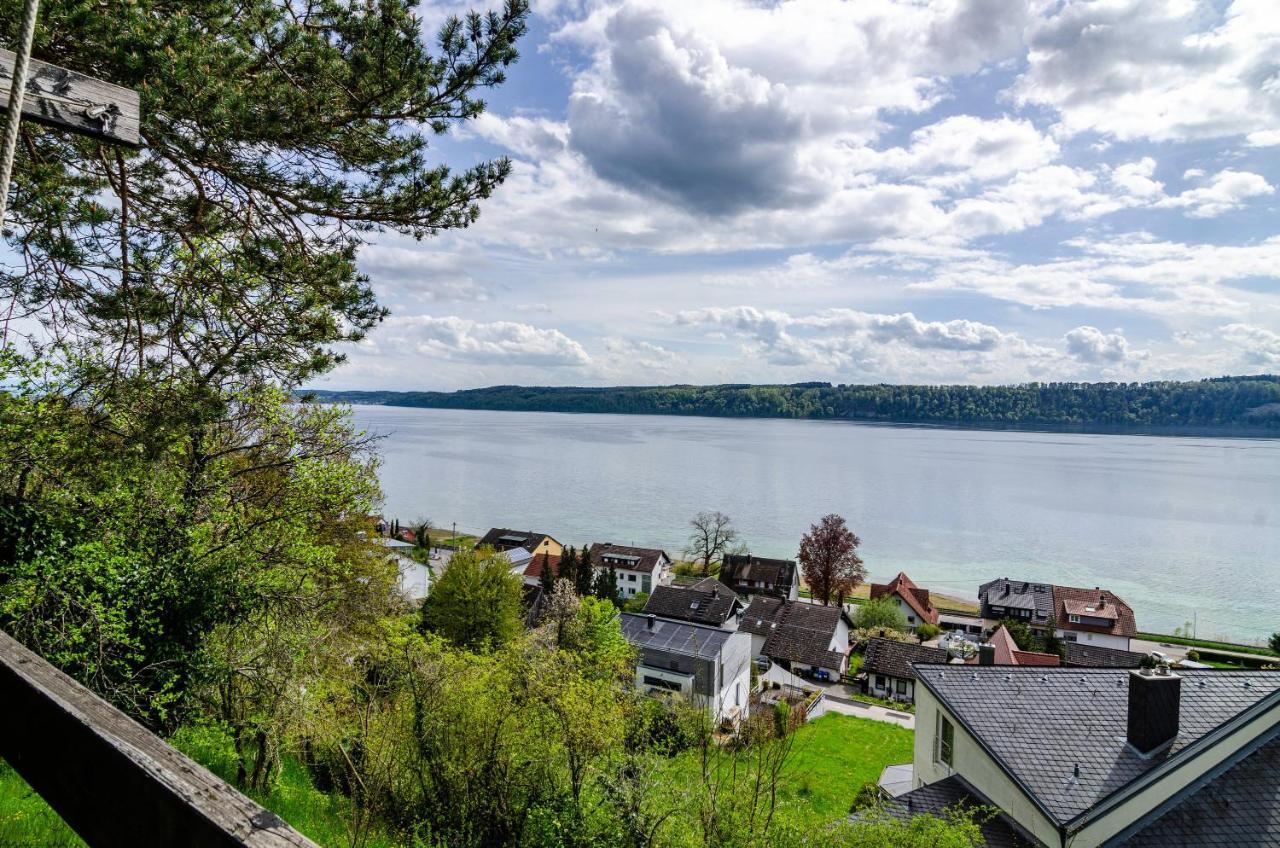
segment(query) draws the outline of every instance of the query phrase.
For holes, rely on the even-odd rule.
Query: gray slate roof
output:
[[[662,557],[670,562],[670,558],[663,550],[621,545],[610,543],[592,544],[589,550],[589,557],[593,567],[623,569],[646,572],[651,572]],[[606,562],[606,558],[613,561]]]
[[[885,802],[882,808],[885,813],[897,819],[905,821],[917,815],[943,816],[950,808],[972,809],[994,806],[957,774],[924,786]],[[1023,838],[1007,818],[1002,814],[994,816],[978,818],[986,848],[1028,848],[1036,844]]]
[[[1064,649],[1063,664],[1068,666],[1129,669],[1137,668],[1143,656],[1142,654],[1120,649],[1092,646],[1077,642],[1071,642],[1063,640]]]
[[[1126,848],[1166,848],[1170,846],[1196,846],[1200,848],[1255,848],[1280,846],[1280,736],[1258,749],[1121,844]]]
[[[758,580],[776,586],[778,591],[788,591],[795,580],[796,564],[794,560],[765,558],[747,554],[726,554],[721,567],[720,577],[726,583],[732,585],[741,585],[745,594],[762,591],[758,588],[750,586],[750,582]]]
[[[662,617],[718,626],[724,623],[742,606],[734,592],[715,578],[708,577],[686,587],[660,585],[654,588],[644,608],[644,612]]]
[[[764,596],[754,598],[743,614],[739,630],[767,637],[762,649],[764,656],[829,669],[841,669],[847,655],[847,646],[836,646],[844,650],[831,650],[830,646],[835,638],[841,617],[847,618],[841,606],[825,606]]]
[[[1106,669],[1023,667],[984,668],[971,666],[916,665],[917,680],[933,692],[1017,782],[1021,783],[1059,823],[1066,823],[1157,766],[1174,757],[1191,755],[1201,737],[1247,710],[1280,701],[1280,671],[1181,670],[1180,730],[1171,747],[1145,760],[1126,745],[1129,671]],[[1081,768],[1079,780],[1072,779],[1074,765]]]
[[[1052,586],[1048,584],[1000,578],[979,586],[979,599],[983,606],[984,616],[988,604],[1007,608],[1035,610],[1031,623],[1044,625],[1053,610],[1053,597]]]
[[[621,627],[624,637],[635,647],[668,652],[705,659],[713,659],[717,657],[733,632],[712,627],[654,618],[650,627],[650,616],[630,613],[621,613]]]
[[[916,676],[911,663],[948,663],[949,655],[945,649],[901,642],[884,638],[874,637],[869,639],[864,655],[862,669],[869,673],[889,675],[901,679],[915,679]]]

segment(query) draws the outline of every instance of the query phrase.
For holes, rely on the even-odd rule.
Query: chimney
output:
[[[654,629],[654,625],[656,620],[656,615],[652,614],[647,614],[646,619],[647,629],[651,630]]]
[[[1129,676],[1127,730],[1127,742],[1141,755],[1149,755],[1172,742],[1178,733],[1179,725],[1181,677],[1161,667],[1156,673],[1149,669],[1131,671]]]
[[[994,645],[988,644],[979,645],[979,665],[984,666],[995,666],[995,649]]]

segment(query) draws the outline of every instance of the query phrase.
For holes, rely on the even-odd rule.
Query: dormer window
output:
[[[1070,623],[1080,623],[1081,619],[1079,615],[1075,614],[1070,614],[1068,617]]]

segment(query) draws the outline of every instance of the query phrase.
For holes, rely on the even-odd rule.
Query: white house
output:
[[[618,596],[623,599],[640,594],[650,594],[656,586],[667,582],[671,563],[670,557],[663,550],[619,545],[611,543],[592,544],[589,553],[593,569],[597,574],[602,570],[613,569],[617,575]]]
[[[1054,616],[1057,626],[1056,634],[1065,641],[1089,646],[1129,651],[1131,638],[1138,634],[1133,612],[1129,605],[1111,592],[1100,588],[1088,589],[1054,585],[1053,590]]]
[[[620,618],[623,634],[638,653],[634,684],[639,690],[659,697],[681,697],[692,703],[706,706],[714,722],[738,723],[748,715],[751,665],[750,636],[745,633],[728,631],[721,628],[659,618],[654,615],[623,613]]]
[[[807,673],[839,680],[848,667],[850,621],[842,606],[825,606],[761,595],[753,599],[741,616],[739,631],[751,634],[752,655],[767,657],[793,673]]]

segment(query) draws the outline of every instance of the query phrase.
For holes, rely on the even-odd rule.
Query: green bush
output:
[[[916,627],[915,633],[918,639],[922,642],[929,641],[935,638],[940,634],[941,630],[939,626],[929,623],[923,623]]]

